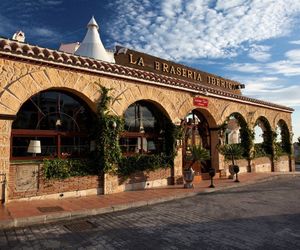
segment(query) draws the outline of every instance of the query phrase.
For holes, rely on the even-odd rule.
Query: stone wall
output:
[[[129,176],[128,178],[120,177],[116,175],[110,174],[105,174],[104,179],[104,194],[110,194],[115,193],[132,190],[136,190],[149,188],[160,187],[169,185],[172,181],[171,174],[171,168],[162,168],[154,171],[149,172],[143,171],[145,172],[138,172]]]
[[[259,157],[261,158],[256,158],[252,160],[251,165],[251,171],[254,172],[258,172],[256,173],[263,172],[271,172],[272,170],[272,163],[270,158],[266,157]]]
[[[48,180],[44,179],[40,174],[41,164],[21,164],[13,165],[13,163],[10,167],[9,174],[10,178],[8,183],[8,187],[9,193],[8,200],[19,199],[41,199],[74,197],[85,196],[95,194],[103,194],[103,177],[99,176],[92,176],[72,177],[61,180],[52,179]]]
[[[289,172],[290,170],[289,161],[290,163],[289,156],[282,156],[278,158],[274,163],[275,167],[274,167],[276,172]]]

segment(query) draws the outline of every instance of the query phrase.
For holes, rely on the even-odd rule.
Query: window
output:
[[[163,150],[166,117],[152,104],[148,102],[144,101],[139,101],[129,106],[125,113],[125,131],[122,135],[120,140],[120,144],[123,154],[130,155],[139,153],[143,153],[150,154],[162,152]]]
[[[32,97],[23,104],[17,115],[17,117],[12,126],[12,142],[11,159],[26,159],[50,157],[85,157],[90,150],[90,142],[88,138],[89,125],[92,124],[92,114],[88,106],[76,97],[63,91],[52,91],[41,92]],[[29,150],[28,147],[31,141],[38,141],[40,146],[40,153],[35,153]]]

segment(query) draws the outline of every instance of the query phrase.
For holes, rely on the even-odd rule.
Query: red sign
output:
[[[194,97],[193,100],[193,105],[199,107],[208,107],[208,99],[203,98],[199,97]]]

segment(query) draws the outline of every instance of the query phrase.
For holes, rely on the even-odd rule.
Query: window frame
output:
[[[45,158],[49,159],[60,158],[64,158],[64,157],[61,153],[61,137],[83,137],[87,138],[88,137],[86,133],[78,132],[54,131],[56,130],[41,130],[19,129],[12,129],[11,136],[11,142],[10,159],[13,160],[41,160]],[[41,156],[37,155],[35,156],[31,155],[25,156],[13,156],[13,138],[16,137],[32,137],[33,139],[36,137],[51,137],[55,138],[57,151],[57,156]]]

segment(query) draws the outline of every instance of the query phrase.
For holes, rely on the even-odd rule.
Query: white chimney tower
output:
[[[97,23],[94,18],[93,16],[87,26],[88,29],[84,39],[75,53],[77,55],[89,57],[100,60],[112,63],[115,63],[114,56],[112,52],[110,52],[106,51],[101,41],[100,36],[98,32],[99,27]]]

